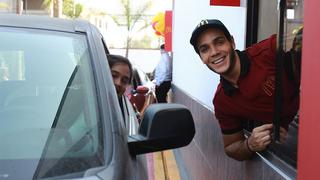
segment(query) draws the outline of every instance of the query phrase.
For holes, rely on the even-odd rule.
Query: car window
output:
[[[142,85],[142,83],[138,72],[137,69],[134,69],[133,71],[133,75],[132,84],[134,89],[137,89],[138,86]]]
[[[137,71],[141,80],[142,84],[144,85],[148,83],[150,81],[148,77],[142,70],[138,69],[137,70]]]
[[[17,169],[22,165],[28,167],[28,171],[23,171],[26,179],[49,177],[84,171],[92,167],[101,166],[103,162],[102,132],[98,114],[96,98],[90,63],[90,59],[86,37],[82,34],[76,34],[48,31],[7,28],[0,28],[0,112],[1,125],[0,130],[0,152],[1,169],[13,179],[20,179],[15,177]],[[1,163],[7,161],[11,164]]]

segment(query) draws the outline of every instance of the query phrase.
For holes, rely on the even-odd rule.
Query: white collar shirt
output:
[[[165,50],[161,50],[161,58],[155,70],[155,77],[156,85],[158,86],[165,81],[171,81],[172,79],[172,59],[169,55]]]

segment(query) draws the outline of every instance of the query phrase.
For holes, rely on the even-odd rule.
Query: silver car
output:
[[[136,121],[135,114],[129,102],[125,105],[128,110],[126,117],[122,115],[111,76],[106,56],[108,50],[100,33],[94,26],[85,21],[56,19],[45,17],[9,15],[1,15],[0,20],[0,162],[0,180],[57,179],[87,179],[93,180],[108,179],[112,180],[121,179],[148,179],[145,157],[143,154],[168,149],[181,147],[189,144],[195,133],[194,125],[191,113],[186,107],[178,104],[154,104],[148,107],[138,128]]]

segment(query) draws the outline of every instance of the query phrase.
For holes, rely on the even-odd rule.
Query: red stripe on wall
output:
[[[320,66],[320,58],[319,47],[320,35],[319,31],[320,27],[319,19],[315,20],[320,16],[319,6],[320,8],[320,0],[308,0],[304,2],[304,18],[303,41],[302,57],[301,92],[300,111],[299,128],[298,151],[297,176],[299,180],[304,180],[319,179],[320,175],[319,165],[320,159],[320,145],[319,141],[320,125],[320,115],[319,111],[320,93],[320,81],[315,79],[320,76],[319,68]]]
[[[172,51],[172,11],[166,11],[165,14],[165,33],[164,31],[165,35],[165,50],[168,52]]]
[[[210,5],[221,6],[240,6],[240,0],[210,0]]]

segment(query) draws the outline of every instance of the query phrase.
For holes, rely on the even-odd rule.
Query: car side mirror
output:
[[[130,153],[134,155],[153,152],[182,147],[188,145],[192,140],[195,134],[195,128],[193,118],[190,111],[184,106],[179,104],[151,104],[146,110],[140,126],[139,131],[137,135],[132,135],[128,137],[128,144]]]
[[[149,88],[145,86],[140,85],[141,86],[139,86],[136,88],[136,92],[140,94],[145,94],[149,92]]]

